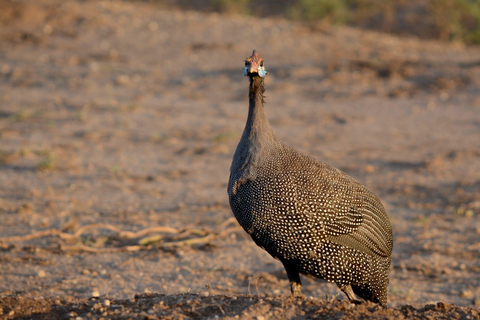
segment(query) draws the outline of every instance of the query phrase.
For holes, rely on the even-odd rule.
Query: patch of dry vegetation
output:
[[[259,16],[282,16],[287,18],[306,22],[316,28],[318,23],[323,24],[344,24],[399,34],[410,34],[419,36],[423,38],[434,38],[446,41],[459,41],[469,44],[480,44],[480,2],[473,0],[425,0],[421,1],[407,0],[400,1],[388,0],[384,1],[378,0],[290,0],[280,1],[264,0],[260,1],[244,0],[240,1],[224,0],[195,1],[189,0],[173,0],[168,2],[168,6],[176,6],[181,8]]]

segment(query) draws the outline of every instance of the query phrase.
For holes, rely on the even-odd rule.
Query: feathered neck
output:
[[[258,76],[252,76],[250,79],[249,104],[249,109],[247,121],[241,138],[234,155],[231,168],[231,172],[241,172],[248,175],[252,168],[260,166],[262,162],[267,159],[270,152],[276,141],[274,133],[265,115],[263,106],[264,100],[264,82],[262,78]]]
[[[274,137],[273,131],[265,115],[264,108],[264,94],[265,90],[264,85],[264,78],[257,76],[250,76],[249,103],[249,109],[248,116],[244,132],[244,137],[248,139],[251,142],[264,143],[269,141],[273,141]]]
[[[259,76],[252,76],[250,77],[249,98],[249,103],[251,108],[253,103],[254,104],[261,104],[263,107],[264,99],[264,95],[263,95],[265,91],[264,84],[264,78],[263,78]]]

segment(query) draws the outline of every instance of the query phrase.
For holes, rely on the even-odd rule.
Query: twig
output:
[[[98,229],[103,228],[117,233],[121,236],[127,238],[136,238],[149,233],[154,232],[162,232],[175,233],[179,233],[179,230],[169,227],[156,227],[144,229],[137,232],[126,231],[122,230],[115,226],[108,224],[90,224],[82,227],[76,231],[74,235],[79,238],[86,230],[93,229]]]
[[[238,225],[231,227],[224,230],[218,233],[218,236],[221,237],[225,236],[230,233],[237,231],[241,231],[243,229]]]
[[[168,227],[154,227],[150,228],[144,229],[134,233],[132,231],[130,238],[135,238],[140,237],[149,233],[158,232],[175,233],[179,233],[180,231],[174,228]]]
[[[221,224],[219,225],[218,229],[220,229],[221,230],[227,228],[225,227],[229,225],[229,224],[234,223],[238,226],[238,224],[236,224],[236,220],[237,221],[234,217],[232,217],[228,219]]]
[[[96,248],[80,244],[81,245],[65,246],[61,246],[61,250],[66,251],[82,251],[94,253],[111,253],[127,251],[130,252],[144,250],[148,248],[149,247],[141,246],[126,246],[122,247],[104,248]]]
[[[1,242],[18,241],[23,241],[30,240],[47,236],[58,236],[62,238],[63,239],[77,239],[77,237],[73,235],[59,231],[59,230],[52,228],[53,229],[44,230],[21,236],[1,237],[0,240]]]
[[[201,238],[195,238],[178,241],[167,242],[162,244],[161,247],[166,248],[170,248],[180,246],[192,245],[197,244],[201,244],[206,243],[213,239],[215,236],[214,234],[210,234],[206,236]]]
[[[90,224],[82,226],[72,234],[67,233],[62,231],[69,229],[73,225],[69,223],[68,227],[64,226],[59,230],[54,228],[20,236],[0,237],[0,242],[5,242],[26,241],[47,236],[57,236],[64,240],[81,240],[82,234],[89,230],[96,229],[106,229],[117,233],[121,238],[130,239],[139,238],[153,232],[176,234],[176,240],[162,243],[160,248],[170,248],[184,246],[188,246],[207,243],[215,238],[224,236],[231,233],[242,229],[237,225],[227,228],[229,224],[236,222],[234,218],[230,218],[220,225],[217,232],[199,229],[187,229],[181,230],[163,226],[148,228],[135,232],[123,230],[111,224]],[[161,241],[164,237],[161,233],[153,236],[143,238],[138,241],[139,245],[128,246],[108,248],[97,248],[81,244],[69,246],[62,246],[61,249],[65,251],[82,251],[96,253],[101,253],[145,250],[150,248],[150,244]],[[194,235],[200,237],[184,239],[186,236]]]

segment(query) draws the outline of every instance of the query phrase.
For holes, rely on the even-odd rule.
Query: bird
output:
[[[254,242],[283,264],[289,281],[291,297],[302,299],[300,274],[310,275],[336,284],[352,303],[362,303],[356,296],[387,307],[387,292],[393,245],[392,229],[388,215],[379,198],[366,187],[342,171],[301,152],[281,141],[275,134],[264,112],[264,80],[268,73],[265,68],[263,60],[255,50],[245,61],[244,76],[249,76],[249,108],[245,127],[233,157],[227,191],[231,209],[240,226],[250,235]]]

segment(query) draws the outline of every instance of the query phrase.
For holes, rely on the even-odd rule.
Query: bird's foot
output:
[[[301,283],[293,282],[291,282],[290,285],[291,290],[291,294],[290,297],[293,298],[301,299],[305,299],[305,296],[301,294]]]
[[[350,303],[356,304],[354,305],[359,305],[365,303],[365,302],[364,300],[352,299],[348,301],[350,301]]]

